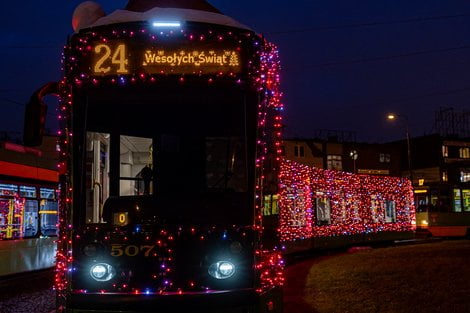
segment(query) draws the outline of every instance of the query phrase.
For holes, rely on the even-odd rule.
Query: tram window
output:
[[[23,224],[23,237],[31,237],[35,236],[38,232],[38,201],[36,200],[26,200],[25,203],[24,207]]]
[[[24,203],[20,201],[16,201],[12,198],[0,198],[0,239],[16,239],[22,237],[22,232],[21,225],[23,216],[21,214],[23,210]]]
[[[102,208],[104,203],[109,196],[109,158],[110,134],[93,132],[87,132],[86,139],[86,213],[86,219],[87,223],[99,223],[101,219]]]
[[[153,192],[152,185],[152,170],[153,166],[152,161],[152,139],[150,138],[128,136],[120,135],[120,195],[123,196],[135,195],[152,194]]]
[[[279,195],[273,195],[272,198],[272,211],[271,211],[273,215],[275,215],[279,214],[279,208],[278,204],[279,200]]]
[[[279,214],[278,202],[279,196],[277,195],[266,195],[264,196],[264,200],[263,215],[265,216],[270,215],[274,215]]]
[[[208,137],[205,139],[206,169],[206,186],[210,189],[226,189],[238,192],[245,192],[247,187],[247,182],[245,154],[245,146],[241,138],[237,137]]]
[[[7,199],[0,199],[0,239],[4,239],[8,238],[7,234],[8,234],[9,221],[10,215],[9,213],[10,209],[10,202],[13,200]]]
[[[381,207],[380,203],[376,195],[372,195],[371,197],[370,195],[370,207],[371,219],[373,223],[377,223],[380,222],[380,216],[379,211]]]
[[[392,223],[396,222],[396,206],[395,201],[392,201],[388,200],[386,201],[385,202],[385,222],[388,223]]]
[[[20,191],[19,193],[20,197],[31,198],[36,198],[37,194],[36,187],[26,186],[20,186]]]
[[[329,225],[331,222],[330,201],[328,198],[316,198],[316,210],[317,224],[320,225]]]
[[[462,205],[460,189],[453,189],[453,199],[454,197],[453,206],[453,211],[456,212],[462,212]]]
[[[18,191],[18,186],[13,184],[0,184],[0,195],[13,195],[17,193]]]
[[[58,202],[49,200],[42,199],[40,205],[40,209],[39,213],[41,218],[40,229],[41,227],[41,235],[46,236],[53,236],[57,235],[57,230],[58,208]]]
[[[264,197],[263,214],[265,216],[271,215],[271,195],[265,195]]]
[[[55,190],[50,188],[40,188],[40,198],[43,199],[55,199]]]
[[[470,211],[470,189],[462,189],[462,199],[463,211],[468,212]]]

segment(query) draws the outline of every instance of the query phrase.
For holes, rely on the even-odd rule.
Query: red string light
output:
[[[413,231],[415,223],[415,215],[412,186],[409,180],[404,178],[352,174],[333,170],[325,170],[304,165],[288,160],[283,160],[281,167],[280,178],[281,193],[280,202],[280,226],[279,231],[282,241],[289,241],[314,237],[371,233],[386,231]],[[319,225],[315,203],[320,199],[328,199],[330,213],[328,225]],[[386,217],[386,204],[394,206],[390,212],[389,221]]]

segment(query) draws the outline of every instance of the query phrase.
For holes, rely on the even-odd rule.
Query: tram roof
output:
[[[77,32],[81,29],[129,22],[152,21],[178,21],[182,22],[186,21],[206,23],[226,26],[249,30],[251,29],[232,18],[223,14],[211,5],[205,1],[195,0],[184,1],[168,0],[130,0],[125,9],[119,9],[107,15],[101,17],[91,24],[86,26],[82,25],[76,30]]]

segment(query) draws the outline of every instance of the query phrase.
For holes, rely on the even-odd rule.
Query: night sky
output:
[[[286,137],[311,137],[316,129],[326,129],[356,131],[358,141],[381,142],[404,138],[404,125],[390,123],[385,120],[386,113],[393,111],[407,116],[412,137],[433,132],[434,113],[441,107],[452,107],[459,111],[470,110],[470,1],[459,0],[366,0],[356,1],[348,0],[258,1],[210,0],[209,2],[223,12],[264,35],[279,46],[283,68],[281,82],[284,93]],[[82,1],[49,0],[45,1],[0,1],[0,64],[1,70],[0,83],[0,131],[22,131],[24,106],[33,91],[46,82],[59,80],[61,76],[60,65],[62,47],[68,35],[72,34],[71,19],[73,11]],[[126,5],[127,0],[98,0],[107,14]],[[54,109],[50,108],[48,126],[53,130],[56,126]]]

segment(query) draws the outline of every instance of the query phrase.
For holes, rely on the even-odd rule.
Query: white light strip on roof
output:
[[[181,27],[181,23],[179,22],[154,22],[151,24],[155,27]]]

